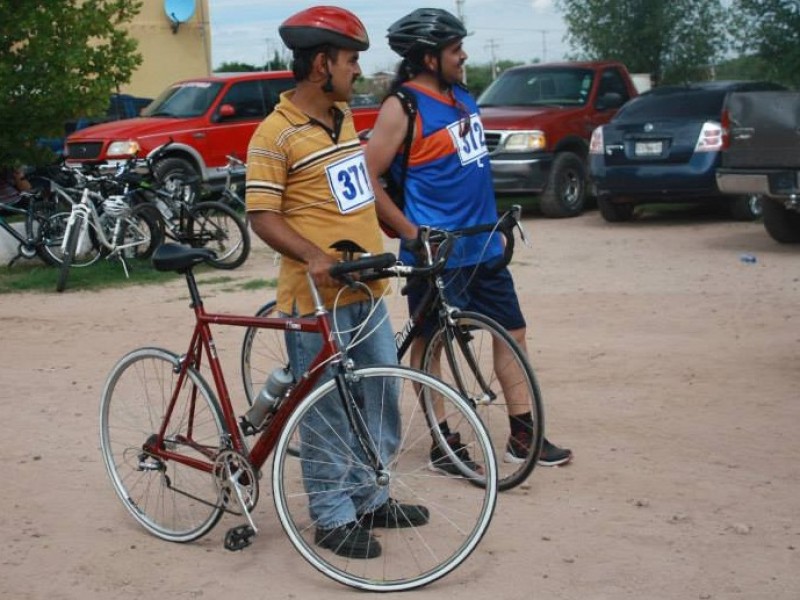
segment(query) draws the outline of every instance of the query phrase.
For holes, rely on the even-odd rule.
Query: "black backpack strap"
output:
[[[404,186],[410,158],[410,150],[412,142],[417,111],[417,104],[414,94],[400,87],[391,94],[397,97],[408,117],[408,121],[406,133],[403,144],[403,153],[400,176],[395,193],[392,198],[397,206],[402,210],[404,206]]]

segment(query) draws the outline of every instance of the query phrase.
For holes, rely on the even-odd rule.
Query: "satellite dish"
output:
[[[167,16],[171,23],[173,33],[176,33],[180,24],[187,21],[193,16],[195,9],[195,0],[164,0],[164,9]]]

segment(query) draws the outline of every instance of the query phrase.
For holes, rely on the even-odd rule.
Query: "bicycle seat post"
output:
[[[315,314],[318,315],[324,314],[327,312],[320,294],[311,274],[307,272],[306,275],[313,302],[315,309]]]

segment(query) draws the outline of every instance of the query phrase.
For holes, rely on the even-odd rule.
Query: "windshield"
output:
[[[617,122],[676,118],[683,119],[691,117],[702,119],[720,119],[726,90],[696,90],[686,89],[674,91],[664,88],[643,95],[633,100],[622,109],[614,120]]]
[[[198,81],[184,83],[173,86],[164,91],[159,97],[142,112],[142,116],[149,117],[174,117],[183,118],[200,116],[206,112],[213,102],[223,84],[219,82],[212,82]]]
[[[543,105],[580,106],[586,103],[592,86],[593,74],[591,70],[574,68],[554,69],[531,68],[506,71],[485,90],[478,100],[479,106],[534,106]]]

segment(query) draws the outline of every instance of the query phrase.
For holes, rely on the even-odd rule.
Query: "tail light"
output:
[[[730,114],[727,108],[725,108],[722,113],[721,119],[722,137],[722,150],[728,149],[730,146]]]
[[[590,141],[589,154],[602,155],[604,150],[604,144],[603,127],[599,126],[593,130]]]
[[[703,125],[695,147],[695,152],[704,152],[721,151],[723,144],[723,129],[719,122],[707,121]]]

